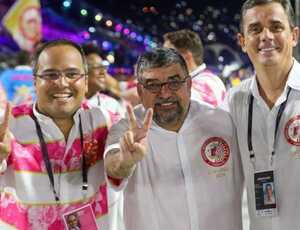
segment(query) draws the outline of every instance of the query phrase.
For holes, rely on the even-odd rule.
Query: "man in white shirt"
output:
[[[190,75],[192,79],[192,90],[191,99],[198,101],[201,103],[209,104],[215,107],[223,102],[225,96],[226,90],[224,84],[220,78],[209,70],[203,60],[204,49],[200,38],[198,34],[189,30],[186,29],[167,33],[164,36],[164,47],[176,49],[183,57],[186,62],[188,69]]]
[[[300,173],[300,141],[299,137],[300,131],[299,113],[300,93],[300,65],[293,57],[293,49],[297,43],[299,35],[299,28],[295,26],[295,22],[293,10],[289,0],[247,0],[242,7],[239,40],[241,47],[248,55],[255,69],[255,74],[252,79],[244,81],[240,86],[229,91],[225,107],[229,109],[237,129],[239,147],[241,153],[247,190],[251,230],[290,230],[299,228],[299,213],[300,201],[298,195],[300,184],[295,179]],[[275,199],[273,204],[263,204],[263,190],[266,183],[273,184],[273,191]]]
[[[119,102],[114,98],[108,95],[100,92],[106,90],[107,66],[103,65],[103,60],[100,55],[97,47],[90,45],[84,45],[83,48],[87,60],[88,68],[88,90],[86,94],[86,97],[91,105],[100,107],[107,119],[109,123],[113,124],[117,122],[120,118],[124,116],[125,112],[123,108]]]
[[[159,230],[164,229],[183,230],[215,229],[232,230],[242,230],[241,219],[241,197],[243,176],[236,141],[234,128],[229,115],[224,111],[212,108],[190,100],[191,88],[191,81],[184,59],[173,49],[159,48],[147,52],[140,57],[137,63],[138,91],[142,104],[133,109],[128,107],[129,125],[125,118],[111,128],[105,152],[105,168],[112,188],[124,190],[124,216],[126,229],[135,230]],[[154,122],[151,124],[152,114]]]

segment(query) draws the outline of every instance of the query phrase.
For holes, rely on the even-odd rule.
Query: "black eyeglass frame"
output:
[[[54,71],[56,72],[52,72],[40,74],[34,74],[35,77],[38,77],[44,80],[53,81],[55,81],[59,79],[64,76],[66,79],[71,80],[76,80],[81,78],[87,75],[86,73],[79,73],[63,71]],[[52,74],[53,75],[57,74],[57,76],[53,78],[54,77],[44,77]],[[74,77],[67,74],[71,74],[78,75]]]
[[[140,80],[138,80],[138,83],[142,85],[144,88],[152,93],[159,93],[164,85],[167,85],[168,89],[172,91],[178,91],[187,80],[187,79],[191,77],[189,75],[184,78],[185,79],[179,80],[171,80],[157,84],[155,85],[159,85],[159,88],[152,90],[154,89],[149,88],[150,86],[150,84],[148,85],[144,82]],[[179,85],[175,87],[172,87],[171,83],[175,83]]]

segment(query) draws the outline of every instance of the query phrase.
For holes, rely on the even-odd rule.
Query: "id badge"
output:
[[[275,171],[272,170],[268,171],[264,171],[256,172],[254,175],[255,200],[256,210],[256,214],[257,216],[266,217],[276,216],[278,213],[278,209],[276,199],[275,187],[274,178],[274,172]]]
[[[98,230],[98,228],[96,222],[95,216],[92,209],[90,204],[83,206],[79,208],[63,214],[63,218],[66,230]]]

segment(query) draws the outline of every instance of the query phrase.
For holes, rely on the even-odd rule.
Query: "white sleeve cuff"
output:
[[[114,143],[116,144],[112,144],[106,147],[103,158],[104,160],[106,157],[107,153],[113,149],[120,149],[120,144],[118,143]]]
[[[117,185],[112,184],[106,173],[105,171],[105,175],[106,181],[107,183],[110,188],[117,192],[120,191],[124,190],[124,189],[126,186],[128,182],[128,178],[123,178],[121,184]],[[114,143],[116,144],[112,144],[106,147],[104,154],[104,158],[102,159],[105,159],[107,154],[109,154],[107,153],[113,149],[120,149],[120,144],[118,143]]]

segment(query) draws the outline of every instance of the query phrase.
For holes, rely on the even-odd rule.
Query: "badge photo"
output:
[[[201,155],[203,160],[209,165],[214,167],[218,167],[222,166],[228,161],[230,154],[230,150],[229,146],[225,140],[219,137],[211,137],[204,142],[201,148]]]
[[[66,229],[67,230],[98,230],[95,217],[92,209],[90,204],[89,204],[79,208],[63,214],[63,218]]]
[[[274,172],[275,171],[272,170],[268,171],[264,171],[256,172],[254,175],[255,200],[256,214],[258,216],[262,216],[260,217],[267,216],[276,216],[278,212],[277,209],[276,197],[274,179]]]

